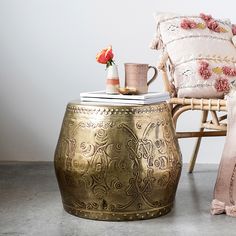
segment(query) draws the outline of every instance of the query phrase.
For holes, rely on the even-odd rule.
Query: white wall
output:
[[[112,43],[115,54],[115,60],[119,67],[121,81],[124,77],[123,68],[123,62],[143,62],[155,65],[157,61],[157,53],[148,47],[155,30],[153,15],[154,11],[167,11],[196,14],[201,12],[210,13],[216,17],[231,18],[232,21],[236,22],[235,10],[230,1],[192,1],[128,0],[111,1],[103,0],[0,0],[0,148],[0,160],[39,161],[53,160],[53,155],[66,105],[68,101],[79,97],[80,91],[98,90],[104,88],[105,71],[103,65],[96,63],[95,58],[96,53],[102,48]],[[223,143],[223,138],[207,138],[203,143],[198,162],[218,162],[222,151]],[[199,116],[189,112],[179,123],[180,128],[196,127],[199,122]],[[184,161],[188,162],[193,144],[193,139],[180,141]],[[160,90],[162,86],[161,80],[152,85]]]

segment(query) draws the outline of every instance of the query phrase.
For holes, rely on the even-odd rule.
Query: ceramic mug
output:
[[[125,86],[126,88],[135,89],[137,92],[137,94],[143,94],[148,92],[148,87],[156,78],[158,73],[157,68],[153,66],[149,66],[148,64],[130,63],[126,63],[124,64],[125,68]],[[154,68],[154,74],[152,78],[149,81],[147,80],[148,70],[152,68],[153,70]]]

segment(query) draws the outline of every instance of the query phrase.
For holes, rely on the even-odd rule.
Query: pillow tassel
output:
[[[167,61],[169,56],[168,55],[168,54],[165,50],[161,53],[159,63],[157,67],[160,69],[164,69],[163,68],[165,65]]]
[[[156,38],[155,40],[154,38],[150,45],[150,49],[157,50],[158,49],[159,39]]]

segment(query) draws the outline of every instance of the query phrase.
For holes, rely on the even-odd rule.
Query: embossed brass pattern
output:
[[[107,106],[85,105],[74,102],[68,104],[56,150],[54,162],[56,173],[64,207],[66,211],[74,215],[86,218],[102,220],[131,220],[152,218],[163,215],[169,212],[173,204],[182,166],[181,155],[175,134],[170,113],[166,103],[140,106]]]

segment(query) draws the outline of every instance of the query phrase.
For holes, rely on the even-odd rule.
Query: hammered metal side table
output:
[[[145,219],[161,216],[169,212],[172,207],[181,171],[182,163],[180,151],[168,106],[165,102],[159,104],[145,105],[114,105],[94,105],[70,102],[67,107],[55,153],[54,165],[64,207],[67,212],[80,217],[101,220],[111,220],[115,221]]]

